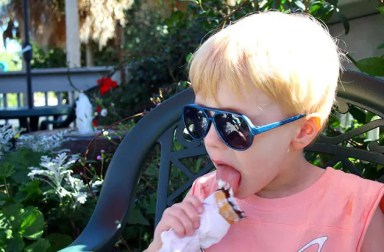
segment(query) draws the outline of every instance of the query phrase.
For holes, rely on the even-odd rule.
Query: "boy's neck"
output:
[[[303,157],[296,160],[297,162],[289,164],[284,172],[274,179],[274,181],[257,193],[258,196],[264,198],[278,198],[287,197],[298,193],[308,188],[316,182],[324,173],[325,169],[320,168],[311,164]]]

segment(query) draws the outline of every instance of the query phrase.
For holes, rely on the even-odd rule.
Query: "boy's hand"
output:
[[[173,229],[176,234],[180,237],[183,237],[193,235],[195,231],[199,228],[200,224],[200,215],[203,211],[203,205],[201,200],[194,196],[188,195],[183,201],[183,202],[175,204],[164,211],[162,218],[158,224],[155,230],[154,237],[153,241],[147,251],[156,251],[160,249],[162,245],[161,237],[161,233],[170,229]]]

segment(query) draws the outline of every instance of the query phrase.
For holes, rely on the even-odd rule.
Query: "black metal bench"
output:
[[[110,251],[126,224],[129,207],[135,196],[135,191],[147,154],[155,144],[159,143],[161,147],[161,155],[157,187],[156,224],[165,208],[173,204],[190,186],[194,179],[209,171],[213,168],[209,160],[205,159],[206,153],[204,146],[199,142],[190,141],[185,138],[183,126],[180,122],[181,109],[184,104],[193,102],[194,98],[193,92],[189,89],[180,93],[163,103],[142,119],[137,125],[123,140],[114,155],[107,172],[103,187],[93,214],[87,226],[76,240],[64,251]],[[331,165],[352,173],[383,181],[383,171],[377,168],[384,163],[383,129],[384,125],[384,81],[356,72],[348,71],[343,74],[341,83],[338,90],[338,108],[342,113],[351,112],[356,115],[360,114],[369,117],[369,122],[355,129],[345,129],[330,120],[330,126],[336,125],[336,128],[327,128],[317,141],[307,148],[307,156],[317,164],[323,166]],[[169,191],[168,187],[171,176],[171,169],[177,167],[186,178],[179,188]],[[199,164],[200,169],[192,171],[182,160],[198,156],[203,156],[203,161]],[[371,134],[373,129],[377,131],[373,134],[379,137],[367,142],[364,134]],[[374,120],[370,120],[371,116]]]

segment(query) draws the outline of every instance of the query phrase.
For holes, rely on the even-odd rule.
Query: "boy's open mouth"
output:
[[[237,170],[230,166],[223,163],[215,163],[216,169],[217,169],[216,176],[216,180],[222,180],[228,183],[229,185],[232,189],[235,195],[240,183],[241,177],[240,173]]]

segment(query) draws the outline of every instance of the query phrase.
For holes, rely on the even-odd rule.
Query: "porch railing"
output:
[[[28,74],[22,71],[18,72],[12,72],[0,73],[0,124],[3,124],[10,119],[24,119],[32,117],[51,116],[56,116],[67,115],[70,111],[76,99],[78,90],[87,90],[97,85],[97,81],[100,77],[109,73],[113,69],[110,67],[88,67],[84,68],[71,68],[33,69],[31,73],[33,108],[28,107],[28,91],[26,79]]]

